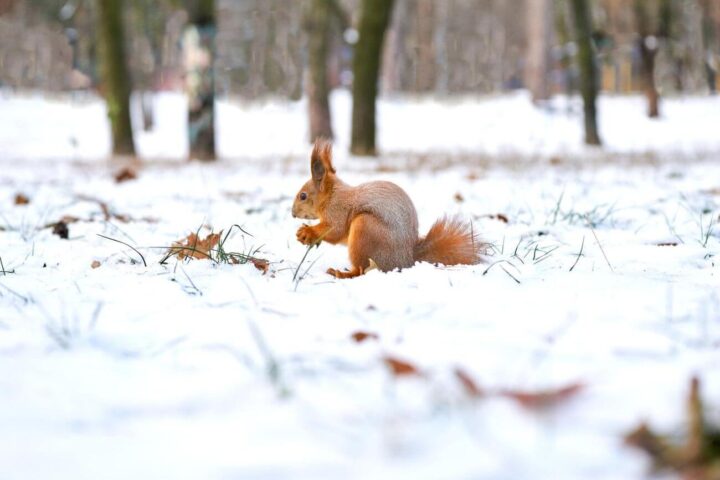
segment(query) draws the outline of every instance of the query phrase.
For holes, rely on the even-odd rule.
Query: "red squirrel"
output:
[[[363,274],[373,265],[383,272],[409,267],[419,261],[448,265],[480,263],[483,245],[473,232],[471,226],[457,218],[440,218],[432,227],[424,238],[419,238],[417,212],[411,200],[404,190],[397,185],[387,181],[374,181],[354,186],[350,186],[338,178],[332,163],[332,146],[327,140],[317,140],[311,155],[311,179],[307,181],[296,195],[292,209],[293,217],[321,221],[313,226],[304,224],[297,231],[296,237],[302,244],[309,245],[323,241],[333,244],[347,244],[352,267],[348,272],[330,268],[327,273],[337,278],[352,278]]]

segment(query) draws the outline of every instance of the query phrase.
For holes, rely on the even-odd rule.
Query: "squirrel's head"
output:
[[[320,139],[315,142],[311,157],[311,179],[307,181],[296,195],[292,209],[292,215],[297,218],[310,219],[310,220],[319,218],[318,208],[322,197],[329,194],[335,177],[335,170],[332,164],[332,146],[330,142],[324,139]]]

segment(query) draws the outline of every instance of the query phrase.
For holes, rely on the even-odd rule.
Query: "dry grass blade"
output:
[[[587,216],[586,217],[587,224],[591,231],[595,239],[597,244],[600,249],[603,256],[611,271],[614,272],[614,270],[610,262],[598,237],[592,224]]]
[[[485,396],[484,390],[480,388],[478,384],[472,376],[462,368],[458,367],[453,371],[455,376],[461,384],[468,395],[473,398],[481,398]]]
[[[583,236],[583,237],[580,250],[573,265],[570,267],[569,272],[572,272],[578,263],[580,259],[583,254],[585,238],[585,236]]]
[[[142,261],[144,266],[147,267],[147,264],[144,257],[136,248],[129,244],[125,242],[109,237],[105,236],[101,234],[97,234],[99,237],[115,242],[119,243],[128,247],[138,254],[140,257]]]
[[[0,274],[1,272],[3,276],[5,276],[9,273],[15,273],[15,270],[6,270],[3,263],[2,258],[1,256],[0,258]]]
[[[314,247],[319,247],[319,246],[324,238],[330,231],[329,229],[328,231],[319,236],[317,240],[311,244],[307,246],[305,253],[302,258],[295,271],[293,277],[293,281],[299,283],[299,279],[303,277],[298,277],[298,273],[300,269],[307,257],[310,251]]]

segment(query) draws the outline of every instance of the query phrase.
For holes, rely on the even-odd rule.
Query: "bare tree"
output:
[[[526,79],[527,87],[531,92],[533,103],[550,98],[549,72],[550,66],[550,48],[552,39],[553,23],[553,0],[527,0],[527,8],[528,50],[527,54]]]
[[[704,64],[706,81],[711,95],[716,94],[717,88],[717,79],[718,61],[712,45],[716,43],[717,29],[712,14],[710,0],[701,0],[702,16],[702,36],[704,51]]]
[[[573,15],[576,42],[578,47],[577,60],[580,73],[580,90],[583,98],[584,112],[585,143],[589,145],[601,145],[597,124],[597,114],[596,101],[599,89],[598,80],[598,69],[592,42],[592,21],[590,0],[570,0],[570,4]]]
[[[308,70],[306,80],[306,90],[308,98],[308,107],[311,143],[320,138],[333,139],[329,101],[330,86],[329,84],[327,60],[330,47],[331,19],[331,4],[334,0],[312,0],[307,6],[305,14],[305,24],[308,40]]]
[[[130,104],[131,84],[125,51],[122,0],[98,0],[99,22],[99,39],[101,71],[103,86],[102,90],[106,101],[108,116],[111,124],[112,148],[113,153],[117,155],[135,155],[130,115]]]
[[[637,44],[640,55],[640,61],[641,83],[648,102],[648,115],[651,119],[659,117],[659,94],[656,86],[655,73],[656,58],[659,46],[659,37],[651,28],[651,21],[649,9],[648,0],[634,0],[634,9],[637,32]]]
[[[353,111],[352,115],[351,152],[356,155],[376,155],[376,101],[380,68],[381,53],[386,30],[390,21],[394,0],[362,0],[358,42],[355,47],[353,62]]]
[[[188,3],[189,25],[184,34],[183,40],[186,86],[186,90],[188,97],[188,132],[190,147],[190,158],[207,161],[216,159],[215,143],[214,114],[215,84],[214,73],[216,26],[215,0],[193,0]]]

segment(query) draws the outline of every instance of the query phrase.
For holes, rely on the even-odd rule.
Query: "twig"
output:
[[[136,248],[129,244],[125,242],[109,237],[105,236],[101,234],[95,234],[102,238],[122,244],[128,247],[137,253],[140,257],[142,261],[144,266],[147,267],[147,264],[144,257]]]
[[[579,260],[583,253],[584,247],[585,236],[584,235],[582,240],[581,247],[581,248],[574,263],[570,268],[569,270],[571,273],[577,264],[578,264]]]

